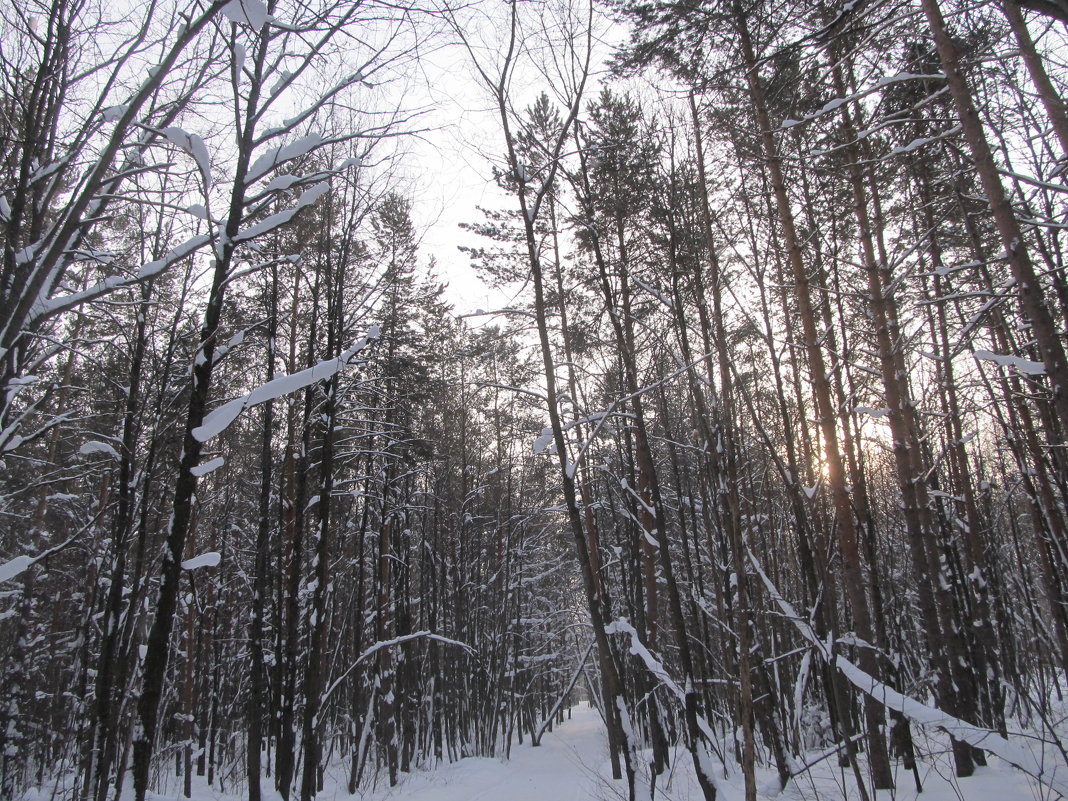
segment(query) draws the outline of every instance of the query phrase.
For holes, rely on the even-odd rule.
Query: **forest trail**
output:
[[[544,735],[541,745],[534,749],[527,740],[521,745],[513,744],[510,760],[506,762],[495,758],[469,758],[425,772],[417,772],[404,776],[397,787],[377,789],[364,797],[369,801],[383,801],[402,798],[408,801],[569,801],[612,797],[612,791],[606,783],[608,774],[604,725],[597,711],[586,705],[572,707],[571,718]]]
[[[625,798],[624,783],[611,781],[604,724],[596,710],[584,705],[572,708],[570,718],[543,737],[541,746],[533,749],[528,742],[513,745],[509,761],[492,758],[468,758],[432,769],[403,775],[397,787],[380,786],[349,797],[340,781],[334,793],[324,792],[319,798],[334,801],[514,801],[612,801]],[[992,755],[990,766],[977,768],[975,777],[954,780],[945,735],[916,730],[917,745],[927,757],[919,768],[925,791],[917,794],[912,776],[895,763],[896,790],[874,794],[874,801],[995,801],[1049,798],[1021,773]],[[826,760],[779,791],[773,770],[757,769],[760,801],[860,801],[853,779],[832,760]],[[696,801],[701,797],[686,757],[677,748],[673,754],[674,768],[658,780],[656,801]],[[720,801],[739,801],[745,796],[740,773],[721,784]]]
[[[509,759],[471,757],[400,775],[399,785],[390,788],[380,773],[378,786],[367,785],[350,796],[346,788],[346,764],[334,763],[326,772],[324,789],[317,795],[317,801],[620,801],[625,798],[625,784],[610,779],[605,727],[597,711],[584,704],[570,709],[570,717],[543,737],[541,747],[531,747],[529,740],[513,745]],[[915,730],[918,749],[924,756],[920,769],[924,792],[917,794],[912,776],[895,763],[897,790],[869,795],[870,801],[1007,801],[1053,798],[1024,775],[996,757],[971,778],[955,780],[945,734]],[[853,777],[829,758],[795,779],[780,793],[774,771],[763,766],[756,771],[759,801],[861,801]],[[674,767],[657,780],[656,801],[697,801],[701,796],[687,757],[676,748],[672,760]],[[209,786],[202,777],[194,777],[191,801],[246,801],[244,788],[236,785],[223,792]],[[745,796],[741,775],[737,772],[722,780],[719,801],[740,801]],[[148,794],[149,801],[185,801],[179,780],[172,776],[169,788]],[[27,794],[22,801],[54,801],[55,795],[48,789]],[[266,777],[261,784],[265,801],[282,801]],[[122,801],[134,801],[127,785]]]

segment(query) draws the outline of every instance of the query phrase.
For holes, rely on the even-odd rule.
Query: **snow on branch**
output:
[[[654,676],[684,705],[685,701],[685,694],[682,688],[673,680],[664,667],[640,640],[637,632],[631,624],[624,618],[620,618],[605,626],[605,634],[625,634],[629,636],[631,643],[629,651],[631,655],[637,656],[646,666],[650,673]]]
[[[35,558],[27,555],[19,555],[0,565],[0,585],[16,577],[33,565],[40,557]]]
[[[187,571],[192,571],[207,567],[215,567],[219,565],[221,561],[221,553],[214,551],[210,551],[181,562],[181,569]]]
[[[257,31],[271,19],[266,6],[261,0],[232,0],[221,8],[223,15],[236,24],[244,24]]]
[[[271,215],[239,232],[234,239],[235,242],[244,242],[255,238],[291,221],[299,211],[313,203],[330,189],[330,184],[324,181],[307,188],[300,196],[294,206]]]
[[[6,583],[24,572],[35,564],[48,558],[62,551],[71,545],[86,531],[98,522],[103,510],[100,511],[88,523],[84,525],[67,539],[61,543],[45,550],[36,556],[22,555],[17,556],[0,565],[0,584]]]
[[[172,126],[163,129],[160,133],[170,142],[191,156],[196,162],[201,174],[205,190],[211,189],[211,170],[210,157],[205,142],[199,135],[190,133],[179,127]]]
[[[338,356],[324,360],[309,368],[292,374],[280,376],[258,387],[248,394],[229,401],[207,415],[201,425],[190,432],[197,441],[204,442],[218,435],[234,422],[243,411],[261,403],[281,397],[332,377],[351,362],[353,358],[373,340],[378,338],[380,330],[379,325],[372,325],[367,334]]]
[[[281,164],[305,155],[325,144],[322,135],[312,133],[283,146],[276,147],[259,156],[253,164],[245,178],[246,184],[251,184],[260,179]]]
[[[838,97],[829,101],[819,110],[803,117],[799,120],[785,119],[777,130],[786,130],[808,122],[836,110],[847,103],[857,100],[893,84],[913,80],[945,80],[945,75],[941,73],[929,74],[920,74],[903,71],[891,76],[883,76],[871,86],[845,97]]]
[[[686,705],[686,692],[670,675],[662,664],[640,640],[638,633],[628,620],[621,617],[605,626],[605,634],[625,634],[629,636],[631,644],[629,650],[630,654],[639,657],[650,672],[679,702],[684,709]],[[699,748],[695,749],[702,764],[702,769],[719,790],[722,790],[718,777],[722,769],[712,765],[704,749]],[[714,748],[717,741],[714,731],[704,716],[698,713],[696,716],[698,729],[709,744]]]
[[[714,351],[710,351],[660,378],[651,384],[641,388],[637,392],[617,398],[604,410],[593,414],[578,423],[597,420],[592,432],[580,446],[575,461],[567,465],[567,471],[569,476],[573,477],[579,464],[584,457],[586,452],[593,444],[606,422],[613,415],[618,414],[615,410],[620,406],[636,397],[642,396],[695,367],[714,355]]]
[[[82,290],[51,298],[42,294],[32,308],[30,318],[36,321],[126,287],[132,286],[161,274],[167,269],[211,242],[213,236],[206,233],[194,236],[175,247],[162,258],[146,263],[135,274],[109,276]],[[234,239],[235,243],[246,242],[289,222],[304,208],[312,204],[330,189],[329,183],[323,181],[306,188],[292,207],[268,216],[238,233]],[[202,140],[177,128],[168,128],[163,132],[175,144],[194,155],[206,183],[211,179],[208,171],[207,152]],[[288,185],[277,185],[271,189],[287,188],[303,180],[308,180],[306,176],[292,180]],[[192,213],[198,213],[203,207],[189,207]],[[347,166],[347,161],[339,170]]]
[[[772,599],[823,659],[838,669],[851,684],[889,709],[897,711],[921,726],[941,728],[955,738],[992,753],[1028,774],[1047,787],[1063,796],[1068,796],[1068,780],[1056,774],[1057,765],[1046,764],[1042,757],[1000,736],[997,732],[965,722],[938,709],[910,698],[874,678],[842,655],[832,653],[827,644],[818,637],[807,620],[799,616],[791,604],[785,600],[750,550],[748,559],[762,580]]]
[[[39,297],[31,312],[30,320],[35,320],[52,315],[80,304],[95,299],[118,289],[131,286],[154,277],[181,260],[191,255],[210,241],[209,234],[201,234],[193,237],[178,245],[160,259],[146,263],[135,274],[127,276],[117,275],[107,277],[86,289],[51,298],[43,296]]]
[[[642,281],[635,276],[629,275],[631,280],[647,293],[651,295],[669,310],[674,310],[675,307],[673,301],[667,296],[648,283]]]
[[[903,155],[918,149],[926,145],[937,141],[955,136],[962,131],[961,125],[956,125],[938,134],[926,137],[917,137],[906,144],[894,147],[887,156]]]
[[[121,458],[118,452],[111,444],[102,441],[93,440],[85,442],[81,445],[78,452],[82,455],[89,456],[97,454],[103,454],[117,461]]]
[[[320,702],[321,707],[326,702],[337,688],[348,676],[351,672],[368,658],[383,649],[417,639],[428,639],[459,647],[474,655],[475,649],[468,644],[426,631],[420,631],[407,635],[403,635],[387,640],[377,642],[364,651],[338,678],[334,680],[321,697]]]
[[[972,355],[978,360],[991,361],[1003,367],[1013,367],[1016,371],[1028,375],[1044,375],[1046,371],[1045,366],[1042,362],[1038,362],[1012,355],[998,354],[985,350],[975,350]]]

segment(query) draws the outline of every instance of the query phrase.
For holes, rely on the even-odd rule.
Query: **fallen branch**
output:
[[[368,658],[382,649],[417,639],[429,639],[463,648],[470,653],[475,653],[475,649],[469,645],[465,643],[434,634],[428,631],[421,631],[375,643],[367,649],[336,679],[330,685],[320,698],[320,708],[329,698],[351,672]]]
[[[540,740],[549,724],[552,720],[562,704],[564,700],[571,692],[577,683],[585,667],[591,653],[596,644],[595,641],[591,641],[572,676],[571,680],[563,691],[558,697],[550,712],[546,715],[536,734],[532,735],[532,745],[536,747],[540,745]]]

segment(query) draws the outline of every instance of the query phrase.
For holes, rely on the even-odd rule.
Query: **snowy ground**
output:
[[[625,799],[623,782],[611,782],[603,725],[596,711],[584,706],[572,709],[572,718],[543,738],[542,747],[514,746],[509,763],[494,759],[468,759],[427,772],[405,775],[396,788],[385,787],[365,792],[361,801],[571,801],[581,799]],[[991,764],[967,779],[955,779],[941,736],[927,740],[917,731],[918,746],[935,755],[921,766],[920,776],[925,792],[917,795],[913,775],[898,768],[898,791],[878,793],[877,799],[905,801],[1053,801],[1056,796],[1044,791],[1014,768],[992,757]],[[829,759],[795,780],[780,794],[773,773],[760,774],[761,799],[784,801],[833,801],[860,798],[852,774],[839,768],[835,759]],[[673,770],[658,779],[656,801],[699,801],[700,796],[687,753],[676,751]],[[740,775],[729,779],[727,792],[720,795],[723,801],[740,801],[745,797]],[[348,798],[343,786],[324,798],[341,801]]]
[[[394,788],[381,788],[364,796],[364,801],[386,801],[391,798],[410,801],[577,801],[611,796],[610,777],[603,724],[597,712],[585,706],[572,709],[572,718],[543,737],[541,746],[534,748],[527,742],[521,746],[513,745],[509,762],[491,758],[471,758],[440,767],[432,772],[409,774]],[[347,796],[342,788],[338,800]]]
[[[425,771],[402,774],[399,785],[362,788],[353,798],[346,792],[343,766],[335,773],[328,771],[325,791],[317,797],[322,801],[546,801],[612,800],[625,798],[624,784],[611,781],[603,725],[596,711],[582,705],[571,710],[571,718],[543,738],[541,747],[513,746],[510,762],[491,758],[470,758]],[[992,756],[990,766],[979,768],[973,778],[954,779],[943,736],[916,734],[918,747],[927,755],[919,772],[925,791],[917,795],[913,775],[898,768],[896,792],[882,791],[870,801],[1055,801],[1059,796],[1043,788],[1012,767]],[[758,776],[761,801],[846,801],[860,798],[852,773],[841,769],[834,758],[819,763],[780,793],[773,772],[765,771]],[[700,796],[687,754],[676,750],[672,770],[658,778],[655,801],[699,801]],[[245,801],[244,789],[222,795],[198,777],[194,779],[192,801]],[[720,801],[741,801],[744,797],[741,776],[735,775],[726,780]],[[179,780],[166,793],[152,794],[153,801],[184,801]],[[268,780],[263,782],[265,801],[279,800]],[[47,798],[48,794],[28,794],[26,801]]]

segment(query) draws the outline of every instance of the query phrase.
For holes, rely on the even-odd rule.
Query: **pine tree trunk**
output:
[[[257,531],[255,544],[252,610],[249,632],[250,653],[251,657],[249,695],[247,706],[248,730],[246,749],[246,766],[248,789],[248,801],[261,801],[260,779],[262,774],[261,753],[263,737],[263,712],[267,705],[267,676],[263,642],[264,626],[264,607],[270,595],[268,569],[271,519],[270,514],[271,509],[274,420],[274,400],[268,400],[263,407],[260,446],[260,482]],[[266,364],[265,379],[268,383],[274,378],[275,342],[277,331],[277,309],[278,291],[277,266],[272,266],[272,279],[268,299]]]
[[[824,446],[827,480],[830,487],[837,524],[845,588],[858,636],[870,642],[873,638],[873,630],[853,511],[838,439],[835,409],[831,399],[831,387],[821,347],[808,275],[804,265],[779,158],[776,151],[755,56],[744,11],[736,3],[734,12],[751,99],[761,137],[763,150],[794,281],[794,288]],[[883,709],[873,699],[865,698],[869,763],[875,789],[893,788],[893,779],[887,754]],[[878,663],[871,649],[860,650],[858,659],[861,668],[874,677],[880,674]]]
[[[1068,430],[1068,362],[1060,335],[1045,301],[1044,292],[1032,264],[1019,223],[1005,192],[970,91],[960,66],[956,48],[947,31],[938,0],[922,0],[921,4],[928,22],[971,157],[991,210],[1017,290],[1023,311],[1030,322],[1051,386],[1054,407],[1062,431]]]

